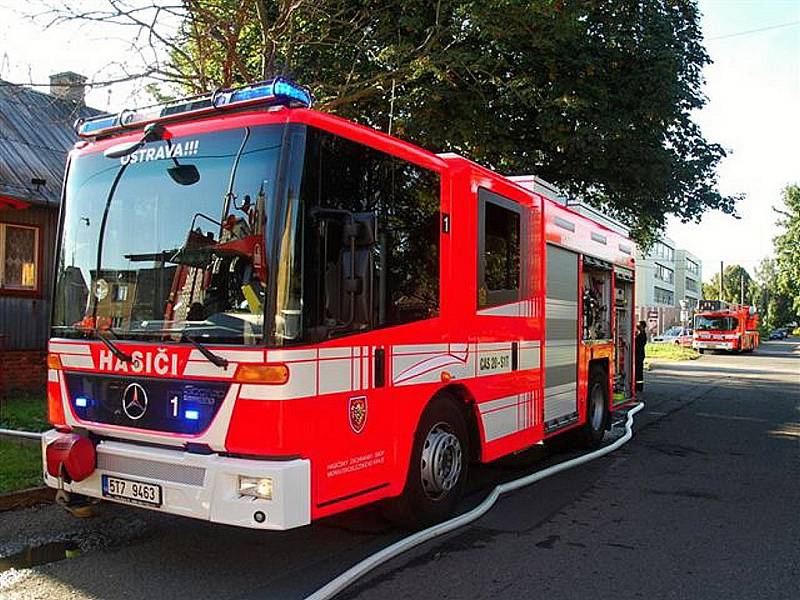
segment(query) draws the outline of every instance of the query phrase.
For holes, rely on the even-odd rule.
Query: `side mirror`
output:
[[[177,183],[185,186],[192,185],[198,182],[200,178],[199,172],[196,166],[192,164],[179,164],[166,169],[170,177]]]

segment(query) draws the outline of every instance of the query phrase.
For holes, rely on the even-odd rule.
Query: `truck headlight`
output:
[[[272,500],[273,484],[273,479],[270,477],[257,477],[239,476],[239,494],[245,496],[249,496],[268,500]]]

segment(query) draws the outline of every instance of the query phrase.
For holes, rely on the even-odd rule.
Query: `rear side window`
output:
[[[518,301],[522,284],[522,242],[524,238],[522,228],[522,207],[513,201],[481,188],[478,195],[479,205],[478,309]]]

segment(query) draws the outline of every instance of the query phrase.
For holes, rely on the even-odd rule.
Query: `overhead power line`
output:
[[[708,41],[713,41],[748,35],[768,31],[800,25],[800,20],[795,20],[797,21],[788,22],[760,28],[742,31],[708,38]]]

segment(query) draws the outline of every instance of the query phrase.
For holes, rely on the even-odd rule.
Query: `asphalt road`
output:
[[[544,594],[549,598],[800,598],[800,341],[767,342],[753,355],[706,355],[696,362],[658,364],[647,376],[644,411],[637,417],[635,438],[613,455],[546,480],[501,500],[490,513],[470,527],[422,546],[380,568],[341,596],[366,600],[393,598],[526,598]],[[0,555],[54,538],[76,540],[84,552],[80,557],[29,568],[0,571],[1,599],[64,598],[230,598],[240,600],[303,597],[367,554],[399,538],[372,510],[363,510],[295,531],[272,534],[197,522],[132,508],[104,504],[97,518],[78,522],[52,506],[0,514]],[[492,485],[564,459],[537,449],[476,471],[465,506],[478,502]]]

